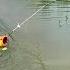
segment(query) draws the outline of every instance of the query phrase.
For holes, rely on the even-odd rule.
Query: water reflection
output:
[[[70,15],[70,2],[69,2],[58,1],[54,2],[54,4],[52,3],[47,6],[41,11],[39,17],[40,15],[40,18],[41,22],[40,22],[42,26],[42,29],[45,31],[43,33],[47,35],[44,35],[46,40],[44,40],[44,42],[47,42],[43,44],[47,44],[46,45],[46,50],[44,51],[47,51],[46,56],[48,60],[48,62],[47,60],[48,66],[49,68],[47,69],[52,70],[52,69],[55,70],[61,70],[65,68],[64,65],[67,67],[67,65],[70,65],[69,58],[70,58],[69,56],[70,56],[69,54],[70,52],[67,52],[70,44],[69,45],[70,38],[69,40],[70,30],[70,24],[69,26],[70,20],[69,21]],[[44,4],[44,3],[40,1],[41,5]],[[69,62],[68,64],[65,62]],[[40,5],[39,3],[38,7]],[[68,67],[67,70],[69,69]],[[42,42],[43,43],[43,40]]]
[[[8,15],[7,14],[8,14],[8,13],[4,15],[7,15],[6,17],[8,17],[11,21],[12,24],[11,25],[13,25],[15,27],[16,23],[15,22],[17,21],[13,19],[18,19],[16,17],[20,16],[20,17],[23,17],[25,19],[28,18],[28,16],[30,16],[30,13],[32,15],[33,11],[34,11],[39,8],[40,6],[46,5],[38,14],[32,18],[32,20],[29,21],[29,22],[27,22],[27,24],[25,25],[25,27],[21,27],[19,32],[17,31],[13,34],[16,35],[16,40],[17,40],[17,42],[19,45],[15,45],[16,48],[16,51],[14,52],[13,48],[11,48],[14,44],[11,43],[10,47],[8,51],[6,51],[6,54],[3,52],[3,55],[1,55],[1,57],[0,57],[0,64],[4,64],[4,67],[8,63],[8,66],[4,68],[6,68],[5,70],[7,70],[7,67],[9,67],[10,65],[11,69],[13,69],[16,70],[17,69],[17,70],[20,70],[20,69],[23,70],[24,69],[24,70],[41,70],[42,68],[41,68],[42,66],[41,66],[42,64],[44,64],[44,62],[45,62],[46,65],[47,65],[47,68],[48,70],[62,70],[62,69],[65,69],[66,70],[67,67],[69,70],[70,68],[68,68],[69,65],[70,65],[69,59],[70,60],[70,54],[69,53],[70,53],[70,50],[69,49],[70,49],[69,45],[70,46],[70,43],[69,42],[70,42],[69,36],[70,36],[70,26],[69,26],[69,23],[70,23],[69,17],[70,18],[69,14],[70,15],[70,4],[68,2],[63,2],[63,1],[47,1],[47,0],[40,0],[40,1],[35,2],[34,6],[33,4],[30,5],[31,6],[31,8],[29,7],[29,5],[26,5],[27,1],[24,2],[22,4],[21,2],[19,3],[19,1],[18,2],[15,0],[15,2],[14,1],[11,1],[12,3],[11,4],[12,6],[10,6],[8,4],[9,8],[12,7],[12,10],[11,9],[8,9],[8,11],[11,10],[11,11],[9,12],[9,16],[12,16],[13,15],[13,17],[8,17]],[[43,53],[45,53],[45,56],[42,57],[45,58],[46,60],[44,60],[44,62],[43,61],[41,61],[40,57],[38,55],[43,54],[41,53],[39,54],[37,52],[39,52],[40,51],[35,48],[38,42],[36,42],[36,43],[34,41],[36,40],[36,41],[40,41],[40,45],[38,45],[39,48],[42,48]],[[2,24],[0,24],[2,26],[1,29],[3,29],[2,32],[5,33],[6,31],[3,31],[5,30],[4,27],[6,28],[5,25],[2,26]],[[41,63],[38,64],[35,64],[34,62],[40,62],[41,61]],[[14,14],[17,14],[14,16]],[[34,55],[31,55],[33,53]],[[10,59],[11,59],[11,62],[10,62]],[[28,3],[30,4],[31,2]],[[13,10],[13,12],[11,12]],[[22,12],[23,14],[21,14]],[[12,20],[11,18],[13,18]],[[14,22],[13,24],[12,22]],[[33,43],[35,43],[34,45]],[[13,5],[14,2],[14,5]],[[24,6],[23,6],[24,3]],[[18,6],[18,7],[15,7]],[[43,70],[44,70],[44,67]],[[27,9],[29,9],[27,10]],[[12,14],[10,15],[10,14]],[[18,15],[18,14],[20,14]],[[17,16],[15,17],[15,16]],[[15,54],[15,56],[14,55]],[[37,59],[39,59],[37,60]],[[46,61],[48,61],[46,62]],[[41,65],[39,66],[39,65]],[[9,3],[10,4],[10,3]],[[47,5],[46,5],[47,4]],[[12,6],[13,6],[13,7]],[[28,7],[28,8],[27,7]],[[14,10],[13,9],[14,9]],[[11,12],[11,13],[10,13]],[[14,12],[15,12],[15,13]],[[4,14],[4,13],[3,14]],[[14,13],[14,14],[13,13]],[[11,29],[11,28],[10,29]],[[9,29],[8,30],[9,30]],[[68,31],[69,30],[69,31]],[[36,49],[36,50],[35,50]],[[35,56],[34,56],[35,55]],[[33,56],[34,56],[34,57]],[[36,56],[36,57],[35,57]],[[14,58],[13,58],[14,57]],[[39,61],[38,61],[39,60]],[[13,65],[13,66],[12,65]]]

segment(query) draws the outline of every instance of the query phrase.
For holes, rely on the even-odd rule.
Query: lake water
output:
[[[3,53],[5,54],[0,57],[0,70],[70,70],[70,38],[69,39],[70,33],[70,2],[54,1],[55,2],[50,1],[48,5],[46,6],[34,16],[23,25],[22,25],[20,29],[14,30],[16,31],[12,34],[15,40],[10,42],[11,44],[9,50]],[[9,27],[7,30],[8,32],[17,26],[17,23],[19,23],[19,24],[30,16],[35,12],[42,6],[48,3],[47,2],[46,0],[14,0],[0,0],[0,19],[2,19],[5,23],[5,25]]]

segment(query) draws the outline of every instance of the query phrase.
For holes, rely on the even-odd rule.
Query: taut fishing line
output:
[[[18,22],[18,25],[11,31],[12,32],[8,34],[10,35],[16,30],[22,26],[24,24],[35,15],[41,10],[45,7],[45,5],[43,6],[39,9],[33,14],[25,20],[20,24]]]
[[[18,22],[18,25],[13,29],[12,30],[10,33],[7,34],[11,37],[12,37],[11,34],[16,30],[22,26],[24,24],[35,15],[47,5],[43,5],[45,6],[41,6],[40,9],[39,9],[29,17],[21,23],[19,24]],[[7,51],[3,51],[0,56],[0,67],[1,65],[2,64],[6,64],[2,62],[4,61],[4,62],[9,58],[10,54],[8,53],[11,53],[9,50]],[[5,53],[4,54],[4,52],[5,52]]]

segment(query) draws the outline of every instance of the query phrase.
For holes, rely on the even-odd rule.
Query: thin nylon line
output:
[[[39,9],[33,14],[28,18],[19,25],[19,24],[11,31],[13,32],[17,29],[21,27],[21,25],[22,25],[31,18],[35,15],[44,7],[45,7],[45,5],[43,6]]]
[[[44,6],[43,6],[31,16],[20,24],[20,26],[30,19],[31,18],[41,10]]]

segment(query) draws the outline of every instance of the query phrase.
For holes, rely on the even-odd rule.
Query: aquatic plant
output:
[[[36,43],[30,42],[29,43],[27,42],[28,43],[24,42],[23,47],[24,45],[23,53],[24,57],[22,58],[25,58],[23,62],[24,63],[26,64],[24,65],[30,64],[31,65],[31,69],[34,70],[47,70],[47,66],[44,55],[42,52],[42,50],[40,44],[41,43],[35,42]],[[29,66],[27,70],[29,70],[30,67]],[[27,63],[28,60],[29,63]],[[26,60],[27,58],[27,62]],[[20,45],[21,45],[21,44],[20,43]],[[21,49],[21,51],[22,51],[22,50]],[[26,61],[26,62],[25,63],[25,61]],[[25,69],[25,66],[24,67]],[[26,66],[26,68],[27,68],[27,67]]]
[[[42,55],[42,53],[40,47],[40,43],[37,42],[36,49],[36,51],[31,52],[32,57],[35,57],[36,60],[34,61],[35,63],[40,65],[42,70],[47,70],[46,66],[47,68],[47,66],[44,62]],[[34,45],[35,45],[35,44],[34,43]]]
[[[13,51],[12,49],[13,47],[12,46],[14,45],[12,44],[13,41],[10,40],[11,42],[9,42],[9,44],[8,44],[8,50],[5,51],[1,51],[1,58],[0,59],[2,59],[2,61],[0,60],[1,64],[6,64],[6,63],[2,63],[6,61],[9,60],[9,57],[11,57]],[[27,51],[31,53],[28,53],[29,56],[31,57],[32,59],[33,57],[36,58],[40,62],[38,64],[41,65],[41,66],[43,70],[46,70],[43,62],[43,63],[40,54],[37,53],[37,54],[34,53],[30,51]],[[17,28],[20,28],[21,25],[24,24],[25,22],[28,21],[30,18],[32,18],[36,13],[39,12],[42,8],[45,7],[45,5],[43,6],[35,12],[34,14],[31,15],[29,18],[26,19],[26,20],[21,23],[21,24],[19,24],[11,31],[10,32],[14,32]],[[1,32],[3,32],[2,34],[7,33],[10,36],[11,39],[11,36],[10,35],[13,34],[8,32],[8,33],[6,27],[5,27],[6,24],[3,25],[1,24],[2,26],[1,26],[1,29],[2,31]],[[25,56],[27,56],[25,55]],[[33,55],[31,56],[31,55]],[[28,48],[27,48],[28,49]],[[31,54],[32,53],[32,54]],[[38,55],[37,54],[38,54]],[[35,56],[35,57],[34,57]],[[5,59],[6,58],[6,59]]]

